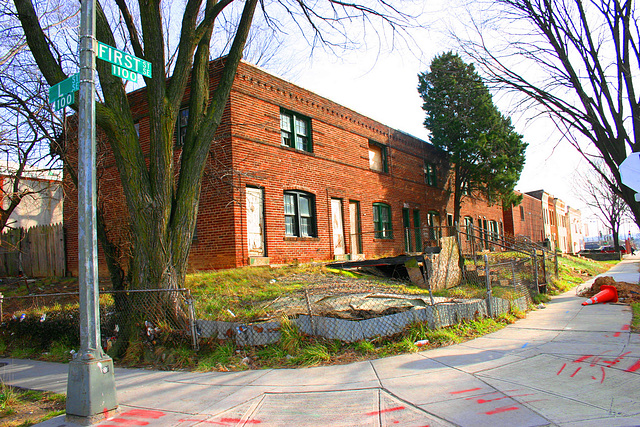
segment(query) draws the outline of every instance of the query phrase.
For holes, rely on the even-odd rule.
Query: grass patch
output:
[[[556,295],[567,291],[583,283],[591,277],[605,272],[618,263],[620,261],[597,261],[575,257],[568,255],[558,256],[558,276],[556,279],[552,273],[548,285],[548,293],[551,295]]]
[[[16,388],[0,382],[0,425],[8,427],[26,427],[43,422],[51,418],[65,413],[66,396],[61,394]]]
[[[640,303],[632,303],[631,306],[633,314],[631,326],[632,331],[637,333],[640,332]]]

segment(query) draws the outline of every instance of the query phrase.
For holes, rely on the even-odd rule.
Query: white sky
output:
[[[423,127],[424,113],[421,107],[422,101],[417,91],[418,73],[426,71],[432,58],[436,55],[449,50],[455,50],[453,42],[436,29],[416,34],[422,52],[418,55],[415,50],[399,49],[383,52],[373,49],[363,49],[350,52],[340,58],[316,49],[312,57],[306,57],[295,66],[283,73],[278,71],[278,65],[274,66],[272,72],[294,83],[389,126],[428,141],[428,131]],[[516,115],[511,116],[517,132],[523,135],[529,146],[526,153],[526,163],[516,190],[526,192],[541,189],[564,201],[570,206],[582,211],[583,223],[589,223],[589,235],[597,235],[599,230],[606,232],[595,219],[594,215],[576,195],[574,188],[574,175],[577,169],[589,168],[574,148],[567,142],[560,142],[560,137],[553,124],[543,119],[529,121]],[[500,94],[494,94],[494,100],[504,114],[508,114],[509,106],[506,100],[500,98]],[[631,224],[622,226],[621,233],[626,234]],[[265,64],[264,68],[270,71],[270,64]],[[638,230],[633,225],[632,234]]]

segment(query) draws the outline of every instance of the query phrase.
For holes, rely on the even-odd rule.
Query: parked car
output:
[[[616,251],[613,245],[612,245],[608,246],[603,246],[600,251],[604,253],[614,253],[619,251],[617,249]],[[626,249],[620,245],[619,250],[623,255],[626,254]]]

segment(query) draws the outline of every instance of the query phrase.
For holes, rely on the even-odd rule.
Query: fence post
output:
[[[556,279],[558,278],[559,274],[558,258],[558,254],[556,250],[554,259],[555,265],[555,275]]]
[[[192,296],[191,297],[190,291],[187,291],[186,300],[188,308],[191,336],[192,334],[192,346],[194,350],[199,350],[199,342],[197,328],[196,326],[195,313]]]
[[[532,254],[532,265],[534,272],[534,283],[536,291],[536,293],[539,293],[538,278],[537,254],[537,251],[534,247]],[[544,256],[544,252],[543,250],[543,254]]]
[[[514,288],[514,290],[517,290],[516,281],[515,266],[515,262],[513,259],[511,262],[512,278],[512,280]]]
[[[427,257],[424,253],[422,254],[423,260],[423,276],[425,283],[428,288],[430,298],[431,306],[434,307],[435,305],[432,289],[430,281],[433,276],[433,272],[431,270],[431,259],[427,264]]]
[[[485,279],[487,290],[487,310],[489,317],[493,317],[493,313],[491,300],[492,294],[490,274],[488,259],[488,255],[486,254],[484,255],[485,271]]]
[[[405,238],[404,247],[405,245],[404,249],[407,251],[405,252],[411,252],[410,229],[407,227],[404,228],[405,233],[404,240]]]
[[[307,289],[304,290],[306,303],[307,306],[309,319],[310,320],[310,324],[314,336],[317,336],[317,332],[314,321],[310,302],[308,293]]]

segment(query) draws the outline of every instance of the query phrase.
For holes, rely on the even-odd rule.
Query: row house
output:
[[[521,201],[518,205],[505,208],[503,214],[505,230],[508,235],[520,237],[533,242],[542,242],[546,239],[544,225],[542,205],[540,200],[527,193],[522,193],[515,191],[516,195],[521,196]]]
[[[550,249],[559,251],[563,253],[578,253],[584,246],[584,236],[582,232],[582,224],[580,211],[567,205],[564,201],[551,195],[542,189],[522,194],[522,201],[519,205],[505,210],[505,222],[507,226],[506,232],[515,236],[524,236],[535,242],[541,242],[547,244]]]
[[[245,62],[240,62],[222,123],[211,148],[210,158],[204,174],[195,233],[189,260],[190,268],[198,270],[336,259],[362,259],[422,251],[425,247],[439,245],[438,239],[453,222],[453,198],[448,188],[451,171],[445,155],[427,142],[378,122]],[[123,197],[114,163],[108,159],[100,162],[100,196],[106,209],[105,219],[111,234],[125,227]],[[467,195],[462,203],[460,216],[489,232],[504,232],[502,207]],[[77,262],[77,205],[75,191],[71,187],[65,204],[68,268],[75,274]],[[142,147],[148,146],[148,117],[143,88],[129,95]],[[176,134],[178,147],[188,115],[186,98]],[[210,75],[213,82],[218,78],[224,59],[211,61]]]
[[[584,228],[582,222],[582,218],[581,211],[572,207],[568,207],[567,221],[568,225],[569,252],[575,254],[583,250],[585,241],[583,232]]]

